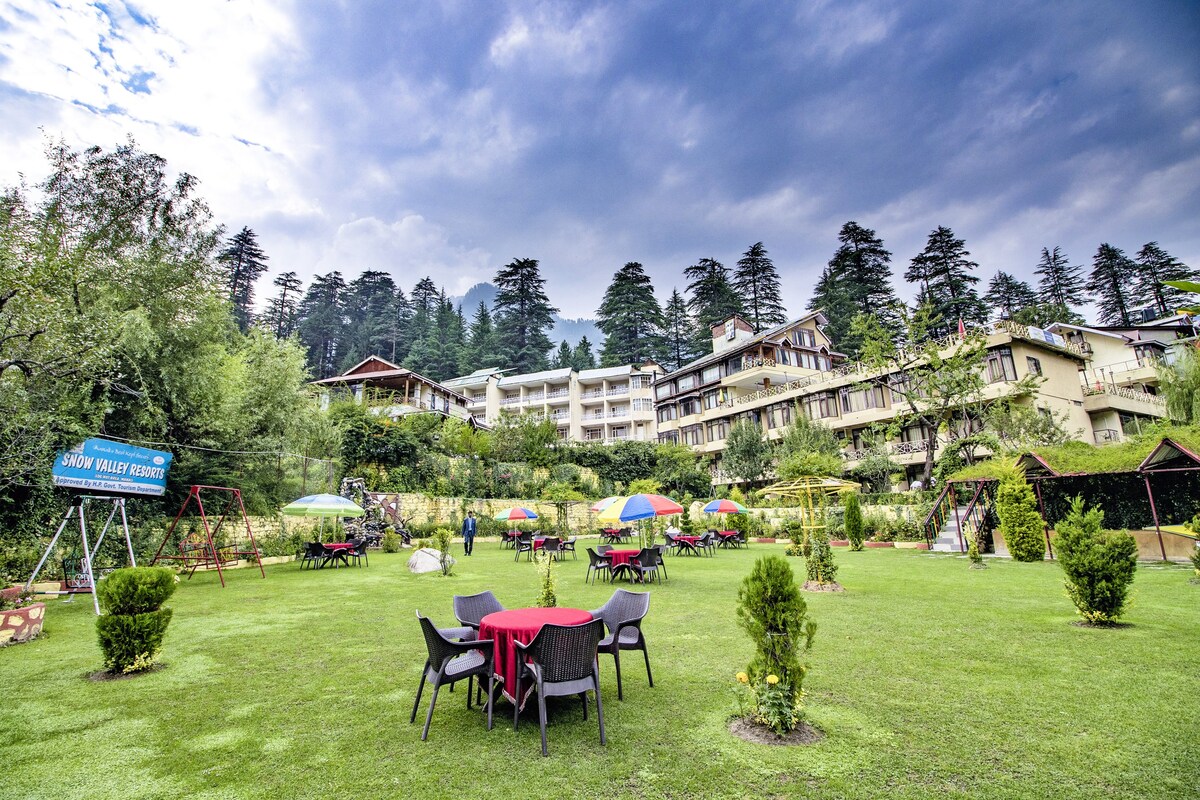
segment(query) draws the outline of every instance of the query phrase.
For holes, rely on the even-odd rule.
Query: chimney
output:
[[[732,315],[722,322],[712,326],[712,345],[714,354],[728,350],[742,342],[753,338],[754,332],[752,327],[738,315]]]

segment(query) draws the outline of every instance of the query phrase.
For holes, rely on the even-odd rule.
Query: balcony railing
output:
[[[1165,408],[1165,399],[1161,396],[1130,388],[1105,385],[1085,387],[1084,392],[1085,396],[1102,395],[1108,395],[1139,402],[1144,402]]]
[[[505,397],[500,400],[500,405],[504,406],[517,404],[522,401],[520,397]]]
[[[569,390],[565,389],[557,389],[559,390],[554,390],[546,394],[546,399],[555,399],[567,397],[569,396]]]
[[[1113,443],[1121,441],[1121,435],[1119,431],[1114,429],[1102,429],[1094,432],[1095,444],[1104,444]]]
[[[929,444],[928,440],[922,440],[917,442],[903,442],[891,445],[889,449],[892,455],[905,455],[928,452]]]
[[[579,398],[584,400],[600,398],[604,397],[604,393],[603,390],[593,390],[581,393]]]
[[[621,386],[608,389],[605,393],[608,396],[612,396],[627,395],[629,392],[629,386]]]

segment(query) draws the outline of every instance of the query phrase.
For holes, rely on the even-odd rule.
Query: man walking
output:
[[[467,516],[463,523],[462,532],[465,553],[466,557],[472,555],[473,545],[477,525],[474,511],[469,511]]]

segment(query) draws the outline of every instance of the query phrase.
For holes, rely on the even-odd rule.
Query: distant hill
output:
[[[576,319],[566,319],[554,314],[555,323],[549,335],[556,345],[564,339],[570,343],[572,347],[576,346],[582,337],[586,335],[597,353],[604,340],[604,334],[597,328],[595,320],[582,318]],[[469,321],[481,301],[486,303],[489,309],[493,308],[495,298],[498,290],[492,283],[485,282],[472,285],[462,297],[450,297],[451,302],[456,306],[461,306],[465,318]]]

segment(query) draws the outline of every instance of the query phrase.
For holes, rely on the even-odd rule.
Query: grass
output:
[[[810,613],[819,624],[808,681],[810,720],[827,734],[823,742],[798,749],[747,744],[728,735],[733,676],[752,656],[734,615],[738,585],[758,555],[783,552],[783,545],[756,545],[709,559],[669,558],[670,583],[655,586],[646,629],[657,686],[649,688],[637,653],[625,661],[625,702],[617,702],[611,658],[600,662],[609,744],[600,747],[594,715],[584,724],[577,701],[551,707],[548,759],[541,759],[535,711],[514,734],[508,704],[499,704],[497,728],[486,732],[481,713],[466,710],[464,687],[440,697],[427,743],[408,719],[425,654],[413,608],[449,625],[452,594],[492,589],[507,607],[530,605],[537,592],[536,569],[483,541],[451,578],[409,575],[403,555],[371,554],[369,568],[301,572],[295,564],[232,572],[221,590],[214,572],[183,582],[170,604],[176,610],[159,671],[127,680],[94,683],[84,677],[101,666],[89,598],[49,603],[45,639],[0,650],[0,746],[4,798],[83,796],[90,798],[575,797],[635,798],[746,797],[1190,798],[1200,795],[1200,774],[1194,754],[1200,708],[1196,677],[1200,587],[1188,584],[1189,567],[1139,567],[1126,627],[1104,630],[1078,627],[1057,565],[996,561],[985,571],[969,571],[961,558],[898,550],[837,554],[845,595],[807,595]],[[612,587],[584,585],[586,556],[557,570],[559,604],[595,609]]]

